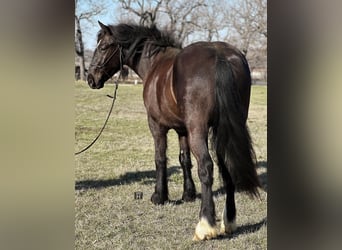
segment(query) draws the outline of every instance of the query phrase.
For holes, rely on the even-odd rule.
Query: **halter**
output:
[[[90,66],[92,66],[98,69],[101,69],[107,65],[112,58],[116,53],[119,49],[120,55],[119,54],[120,58],[120,71],[122,68],[122,47],[118,44],[116,48],[108,58],[100,65],[90,64]]]

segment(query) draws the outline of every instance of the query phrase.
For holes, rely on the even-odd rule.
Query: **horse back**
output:
[[[241,99],[241,103],[247,116],[250,98],[250,94],[251,82],[249,66],[245,57],[237,48],[227,43],[221,42],[198,42],[185,47],[176,57],[174,69],[174,85],[175,93],[178,99],[183,100],[196,99],[198,104],[207,106],[208,116],[215,107],[214,93],[216,85],[216,66],[217,60],[224,58],[228,61],[232,71],[234,79],[232,84],[236,84]],[[190,90],[193,96],[189,98]]]
[[[229,61],[234,78],[240,93],[241,101],[247,114],[248,110],[251,80],[248,65],[246,59],[240,51],[231,45],[221,42],[197,42],[186,47],[182,50],[167,50],[157,55],[144,84],[144,98],[145,106],[149,115],[162,124],[171,128],[185,128],[186,118],[197,112],[200,115],[210,123],[211,118],[214,114],[215,104],[216,64],[216,60],[223,55],[226,60]]]

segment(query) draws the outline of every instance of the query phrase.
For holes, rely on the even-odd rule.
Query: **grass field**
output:
[[[155,180],[154,151],[153,141],[148,128],[145,109],[142,98],[142,85],[127,85],[121,84],[118,89],[117,98],[113,112],[106,128],[98,141],[87,151],[75,157],[75,249],[262,249],[267,249],[267,86],[253,86],[248,123],[253,140],[256,154],[259,162],[258,173],[263,186],[260,200],[250,199],[246,194],[236,193],[237,219],[238,230],[232,235],[209,241],[197,242],[192,241],[194,230],[197,223],[200,205],[200,199],[190,203],[184,203],[180,202],[182,194],[182,172],[178,160],[178,140],[175,131],[169,131],[168,142],[168,168],[169,198],[174,201],[162,206],[155,206],[149,201],[154,189]],[[113,93],[114,85],[108,85],[100,90],[92,90],[83,82],[75,82],[75,151],[79,150],[90,143],[97,134],[103,124],[111,104],[111,99],[105,96]],[[218,225],[226,196],[218,191],[222,184],[215,167],[214,196]],[[196,160],[192,159],[194,166],[192,170],[197,192],[200,193],[200,184],[197,174]],[[134,200],[134,191],[143,191],[143,200]]]

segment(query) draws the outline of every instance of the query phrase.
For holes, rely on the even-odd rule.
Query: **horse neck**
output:
[[[148,57],[145,51],[144,50],[139,58],[134,58],[134,54],[131,59],[130,57],[127,61],[127,65],[143,80],[144,80],[148,73],[151,67],[155,57],[156,56]]]
[[[153,62],[153,58],[141,56],[141,57],[137,65],[136,64],[136,68],[135,72],[139,75],[142,80],[146,80],[145,79],[148,73],[149,72]]]
[[[166,51],[162,52],[159,52],[152,56],[147,56],[148,52],[145,51],[145,48],[141,55],[137,61],[138,62],[130,62],[130,65],[128,65],[135,73],[139,75],[140,78],[144,81],[153,65],[158,62],[159,58],[165,56],[165,53],[172,57],[179,53],[180,49],[172,48],[171,47],[167,49],[167,53]]]

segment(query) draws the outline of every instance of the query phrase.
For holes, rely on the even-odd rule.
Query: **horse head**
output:
[[[101,28],[97,36],[97,45],[93,55],[92,60],[90,66],[88,70],[88,75],[87,80],[90,87],[94,89],[99,89],[103,87],[105,82],[110,78],[117,72],[122,68],[122,50],[121,45],[114,39],[112,31],[110,27],[98,22]]]

